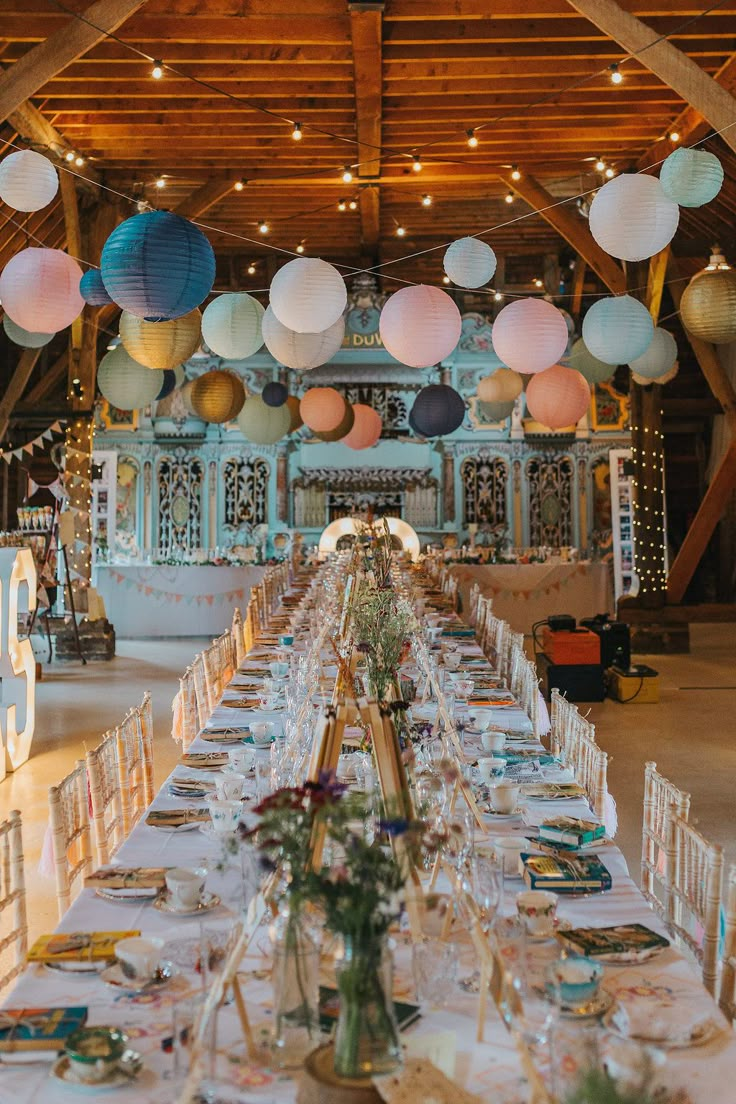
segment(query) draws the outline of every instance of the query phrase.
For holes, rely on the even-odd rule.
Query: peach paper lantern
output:
[[[355,450],[362,450],[372,447],[379,440],[382,430],[382,420],[379,414],[371,407],[365,404],[353,404],[354,425],[348,434],[342,438],[342,443]]]
[[[300,414],[305,424],[315,432],[323,433],[335,430],[342,422],[346,413],[346,401],[338,391],[330,387],[313,387],[306,392],[300,403]]]
[[[379,325],[382,342],[387,351],[398,361],[411,367],[422,368],[433,366],[446,357],[455,349],[461,334],[461,315],[454,301],[441,289],[427,285],[416,285],[403,288],[389,297],[381,312]]]
[[[568,328],[563,314],[552,304],[542,299],[526,298],[512,302],[502,309],[493,324],[492,341],[495,352],[506,366],[522,374],[534,374],[546,370],[564,355],[568,342]]]
[[[478,399],[483,402],[493,403],[514,401],[523,389],[523,381],[520,375],[510,369],[501,367],[490,375],[481,379],[478,383],[477,390]]]
[[[85,304],[78,287],[83,274],[76,261],[63,251],[56,249],[29,247],[19,252],[9,260],[0,276],[0,299],[6,312],[18,326],[31,332],[58,332],[72,323],[80,314]]]
[[[587,411],[590,403],[590,387],[580,372],[557,363],[530,381],[526,391],[526,401],[529,414],[539,423],[552,429],[560,429],[576,424]]]
[[[314,333],[323,332],[336,323],[343,313],[347,303],[347,293],[344,279],[333,265],[319,258],[298,257],[284,265],[274,276],[270,288],[270,304],[278,320],[286,327],[298,333]]]

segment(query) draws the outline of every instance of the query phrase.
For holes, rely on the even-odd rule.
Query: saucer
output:
[[[136,1051],[128,1050],[119,1064],[105,1079],[95,1082],[85,1082],[78,1079],[73,1072],[69,1058],[65,1054],[58,1058],[50,1072],[50,1077],[59,1083],[82,1094],[94,1096],[102,1092],[111,1091],[131,1083],[136,1079],[142,1068],[141,1056]]]
[[[559,932],[564,932],[572,930],[573,924],[568,920],[554,917],[552,928],[547,932],[534,935],[527,933],[526,938],[528,942],[536,943],[540,943],[552,940],[556,937]]]
[[[161,890],[157,887],[124,887],[118,888],[98,887],[95,891],[96,895],[104,900],[126,904],[138,904],[155,898]]]
[[[484,817],[489,817],[496,821],[507,821],[518,818],[522,815],[522,809],[518,807],[510,813],[502,813],[483,806],[481,808],[481,812]]]
[[[109,960],[88,961],[76,960],[78,961],[65,960],[67,961],[47,962],[44,963],[45,968],[56,974],[63,974],[67,976],[86,977],[99,974],[108,968]]]
[[[158,910],[174,916],[190,916],[213,910],[220,905],[221,901],[220,897],[213,893],[207,891],[203,892],[197,905],[190,907],[177,907],[172,904],[168,892],[164,891],[154,902],[154,907]]]
[[[108,985],[118,990],[132,994],[141,994],[151,990],[159,989],[167,984],[175,974],[171,963],[162,963],[152,977],[143,983],[126,977],[119,962],[115,962],[101,973],[101,979]]]
[[[220,840],[224,842],[231,840],[237,835],[237,827],[231,831],[225,832],[216,831],[211,821],[207,822],[199,822],[198,827],[200,832],[210,839],[216,840]]]
[[[595,997],[589,1001],[574,1005],[560,1004],[560,1015],[566,1019],[580,1019],[595,1018],[603,1016],[611,1009],[615,1002],[612,994],[602,988]]]

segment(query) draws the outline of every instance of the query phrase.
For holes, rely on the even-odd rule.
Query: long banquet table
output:
[[[161,1046],[172,1030],[172,1006],[201,983],[193,967],[198,951],[201,922],[160,913],[150,904],[109,903],[84,889],[60,923],[59,931],[140,929],[144,935],[161,937],[168,942],[163,954],[177,962],[181,973],[159,992],[138,997],[123,996],[106,987],[100,979],[60,976],[39,965],[28,968],[4,1003],[9,1008],[83,1004],[89,1007],[89,1023],[116,1024],[125,1030],[146,1064],[136,1083],[106,1094],[111,1101],[135,1100],[139,1104],[170,1104],[178,1098],[172,1080],[172,1058]],[[467,1089],[493,1104],[524,1104],[528,1095],[518,1055],[494,1006],[489,1004],[484,1043],[475,1043],[476,997],[457,988],[449,1003],[440,1010],[424,1009],[421,1019],[402,1036],[414,1046],[435,1046],[439,1033],[449,1033],[456,1049],[455,1078]],[[236,861],[222,872],[215,869],[222,856],[221,845],[198,831],[176,833],[152,828],[140,821],[115,857],[123,865],[206,865],[210,870],[206,887],[222,896],[222,905],[201,919],[208,928],[228,930],[243,904],[242,874]],[[732,1078],[736,1070],[736,1039],[725,1026],[721,1036],[703,1047],[670,1050],[661,1077],[669,1087],[687,1090],[690,1104],[733,1104]],[[606,967],[603,985],[620,1001],[651,994],[652,1001],[666,998],[717,1010],[700,982],[696,968],[672,947],[646,965]],[[560,900],[558,914],[576,926],[642,922],[659,931],[663,929],[631,878],[622,853],[610,840],[603,849],[614,887],[605,895]],[[0,1104],[68,1104],[74,1094],[49,1079],[47,1064],[23,1066],[4,1065],[0,1070]],[[289,1104],[296,1099],[297,1081],[286,1073],[243,1063],[229,1062],[230,1076],[240,1088],[223,1092],[222,1101]],[[251,945],[240,975],[256,1038],[266,1037],[270,1018],[269,941],[265,924]],[[409,935],[396,933],[397,999],[414,999]],[[205,727],[253,722],[255,713],[219,705]],[[231,1005],[218,1015],[218,1046],[224,1048],[237,1039],[237,1020]],[[518,707],[497,708],[495,720],[509,728],[529,732],[530,726]],[[488,824],[489,837],[518,836],[528,829],[514,821]],[[507,876],[502,912],[511,916],[522,880]],[[554,804],[554,812],[592,817],[586,801],[579,799]],[[182,803],[169,796],[165,783],[152,806],[161,810]],[[244,662],[245,671],[263,665],[263,654],[257,648]],[[550,813],[549,803],[530,802],[530,812],[542,818]],[[482,652],[474,643],[463,641],[463,652],[475,653],[477,671]],[[197,738],[189,751],[213,750],[217,746]],[[239,691],[230,687],[222,697],[231,699]],[[280,713],[263,714],[264,719],[278,720]],[[325,673],[335,675],[325,658]]]

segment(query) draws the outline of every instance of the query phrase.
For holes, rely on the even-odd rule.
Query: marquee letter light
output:
[[[34,610],[36,606],[37,576],[32,551],[27,548],[2,548],[0,552],[0,732],[4,749],[2,772],[15,770],[28,760],[35,726],[35,660],[30,639],[19,640],[17,632],[18,613]],[[22,728],[18,727],[18,706],[21,710]],[[25,594],[21,594],[21,588],[25,588]]]

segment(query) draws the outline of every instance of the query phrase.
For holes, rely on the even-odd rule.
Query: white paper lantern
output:
[[[8,338],[15,344],[24,348],[39,348],[43,347],[49,343],[55,335],[54,333],[31,332],[26,330],[19,326],[6,314],[3,319],[3,327]]]
[[[598,190],[590,206],[589,217],[590,230],[597,243],[611,256],[629,261],[636,261],[649,258],[667,246],[674,236],[679,222],[679,207],[664,192],[658,178],[638,173],[621,175],[611,180]]]
[[[276,272],[270,287],[270,304],[276,317],[284,326],[299,333],[321,333],[333,326],[344,312],[347,301],[347,293],[344,279],[333,265],[318,258],[299,257],[289,262]]]
[[[341,347],[345,333],[345,323],[343,315],[330,327],[322,333],[298,333],[282,325],[269,304],[262,319],[262,336],[267,349],[278,362],[296,371],[308,371],[329,361]]]
[[[631,370],[639,376],[650,380],[654,380],[670,372],[676,361],[678,352],[676,341],[672,334],[661,327],[655,327],[651,343],[644,354],[629,363]]]
[[[398,361],[411,367],[424,368],[437,364],[454,350],[460,338],[462,326],[461,314],[451,297],[440,289],[429,285],[417,285],[403,288],[389,297],[381,312],[379,326],[382,342],[387,351]]]
[[[607,297],[599,300],[588,310],[583,321],[582,334],[586,346],[595,357],[611,365],[628,364],[645,353],[653,337],[654,325],[651,316],[642,303],[629,295]]]
[[[487,403],[509,402],[516,399],[523,389],[523,380],[520,374],[502,366],[490,375],[481,379],[478,383],[477,390],[478,399],[482,402]]]
[[[662,165],[660,172],[660,182],[666,196],[681,206],[693,208],[702,206],[716,197],[721,189],[724,178],[724,171],[720,161],[715,155],[705,150],[681,147],[672,152]]]
[[[616,366],[605,362],[592,355],[581,337],[573,345],[568,360],[569,367],[581,373],[590,385],[606,382],[612,378],[615,373]]]
[[[31,332],[57,332],[72,323],[84,309],[84,301],[79,290],[82,271],[74,259],[61,250],[48,248],[28,247],[15,254],[8,262],[0,276],[0,299],[7,314],[21,327]]]
[[[454,283],[463,288],[478,288],[489,282],[496,271],[497,261],[494,251],[486,242],[474,237],[464,237],[453,242],[445,252],[443,264],[444,270]]]
[[[58,190],[58,175],[55,167],[48,158],[32,150],[22,150],[11,154],[0,162],[0,198],[9,206],[19,211],[28,212],[35,212],[48,205],[54,198]]]
[[[492,338],[494,350],[505,365],[522,374],[534,374],[545,370],[555,363],[564,355],[568,341],[568,331],[565,318],[555,306],[543,299],[525,298],[510,303],[499,313],[493,325]]]
[[[127,352],[121,343],[113,350],[107,353],[100,363],[97,374],[97,380],[100,392],[112,405],[121,410],[132,410],[144,407],[154,400],[162,388],[164,380],[163,371],[150,369],[138,364]]]
[[[212,352],[226,359],[235,360],[246,359],[258,351],[263,344],[262,325],[264,309],[258,300],[245,293],[227,293],[217,296],[205,309],[202,319],[202,335],[203,339]]]

